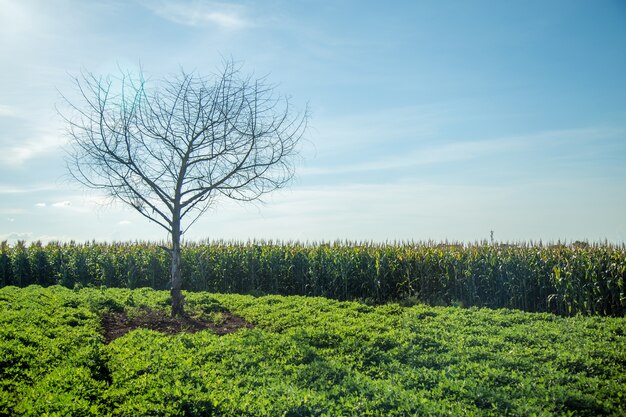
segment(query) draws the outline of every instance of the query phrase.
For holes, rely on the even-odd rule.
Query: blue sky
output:
[[[164,231],[123,206],[113,204],[67,180],[62,150],[67,140],[54,106],[62,103],[58,92],[73,96],[70,78],[83,68],[100,75],[141,67],[157,79],[182,68],[208,75],[217,69],[224,55],[243,62],[245,71],[267,77],[302,110],[308,102],[312,117],[294,182],[289,188],[268,196],[263,204],[244,205],[222,200],[187,232],[186,239],[375,240],[447,240],[471,242],[488,238],[491,230],[498,241],[606,240],[626,242],[626,3],[622,1],[373,1],[269,1],[229,2],[166,0],[107,1],[63,0],[0,0],[0,240],[158,240],[168,238]]]

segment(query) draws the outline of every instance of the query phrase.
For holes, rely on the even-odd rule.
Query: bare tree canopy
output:
[[[181,70],[179,74],[152,84],[141,72],[136,76],[122,72],[119,77],[98,77],[88,71],[73,79],[79,93],[78,101],[66,100],[69,111],[61,112],[67,126],[70,145],[67,162],[70,175],[85,186],[103,191],[110,196],[131,206],[145,217],[157,223],[171,234],[173,247],[172,290],[178,285],[176,274],[180,275],[180,256],[180,237],[220,196],[248,202],[287,184],[294,174],[293,161],[298,143],[307,128],[307,112],[294,112],[287,98],[276,96],[274,87],[261,78],[245,77],[232,61],[226,61],[218,74],[208,78]]]
[[[191,218],[187,227],[220,195],[239,200],[250,201],[285,185],[293,176],[292,157],[306,126],[306,114],[292,114],[288,100],[274,97],[273,88],[261,80],[243,76],[229,61],[214,80],[183,72],[151,89],[141,73],[136,77],[123,73],[119,79],[97,77],[88,72],[74,79],[83,99],[82,103],[67,102],[75,112],[66,119],[72,141],[68,164],[70,174],[81,183],[91,188],[102,189],[109,195],[126,203],[172,233],[173,214],[180,210],[180,220]]]

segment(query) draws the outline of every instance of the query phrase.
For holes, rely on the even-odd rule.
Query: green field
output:
[[[213,415],[228,416],[362,416],[366,415],[501,416],[622,416],[626,414],[626,318],[603,317],[560,317],[546,313],[531,313],[502,309],[386,305],[376,306],[311,297],[273,295],[261,297],[231,294],[187,293],[187,309],[194,314],[219,320],[220,312],[230,311],[255,325],[221,337],[209,330],[191,334],[167,335],[144,329],[135,330],[106,344],[101,321],[104,313],[125,311],[130,318],[147,309],[168,311],[168,292],[149,289],[64,288],[60,286],[20,288],[9,286],[0,289],[0,415],[59,416]]]

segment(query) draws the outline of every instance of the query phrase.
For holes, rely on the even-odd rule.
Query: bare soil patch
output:
[[[107,344],[133,330],[139,328],[148,329],[171,335],[185,332],[192,333],[209,329],[218,335],[223,335],[235,332],[243,328],[250,328],[254,327],[251,323],[227,311],[220,312],[220,319],[218,323],[211,321],[188,316],[178,317],[172,317],[162,311],[145,309],[129,317],[125,312],[110,312],[105,314],[102,319],[104,331],[105,340]]]

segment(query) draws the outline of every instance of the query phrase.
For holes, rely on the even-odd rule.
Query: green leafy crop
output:
[[[376,306],[317,297],[186,293],[188,311],[210,317],[225,310],[240,316],[256,325],[222,337],[208,331],[170,336],[140,328],[106,344],[102,332],[101,315],[111,311],[132,312],[142,308],[166,310],[168,298],[166,291],[93,288],[70,290],[60,286],[16,288],[11,286],[0,289],[0,415],[5,416],[374,416],[446,415],[491,416],[623,416],[626,412],[626,318],[566,316],[501,309],[386,305]]]

